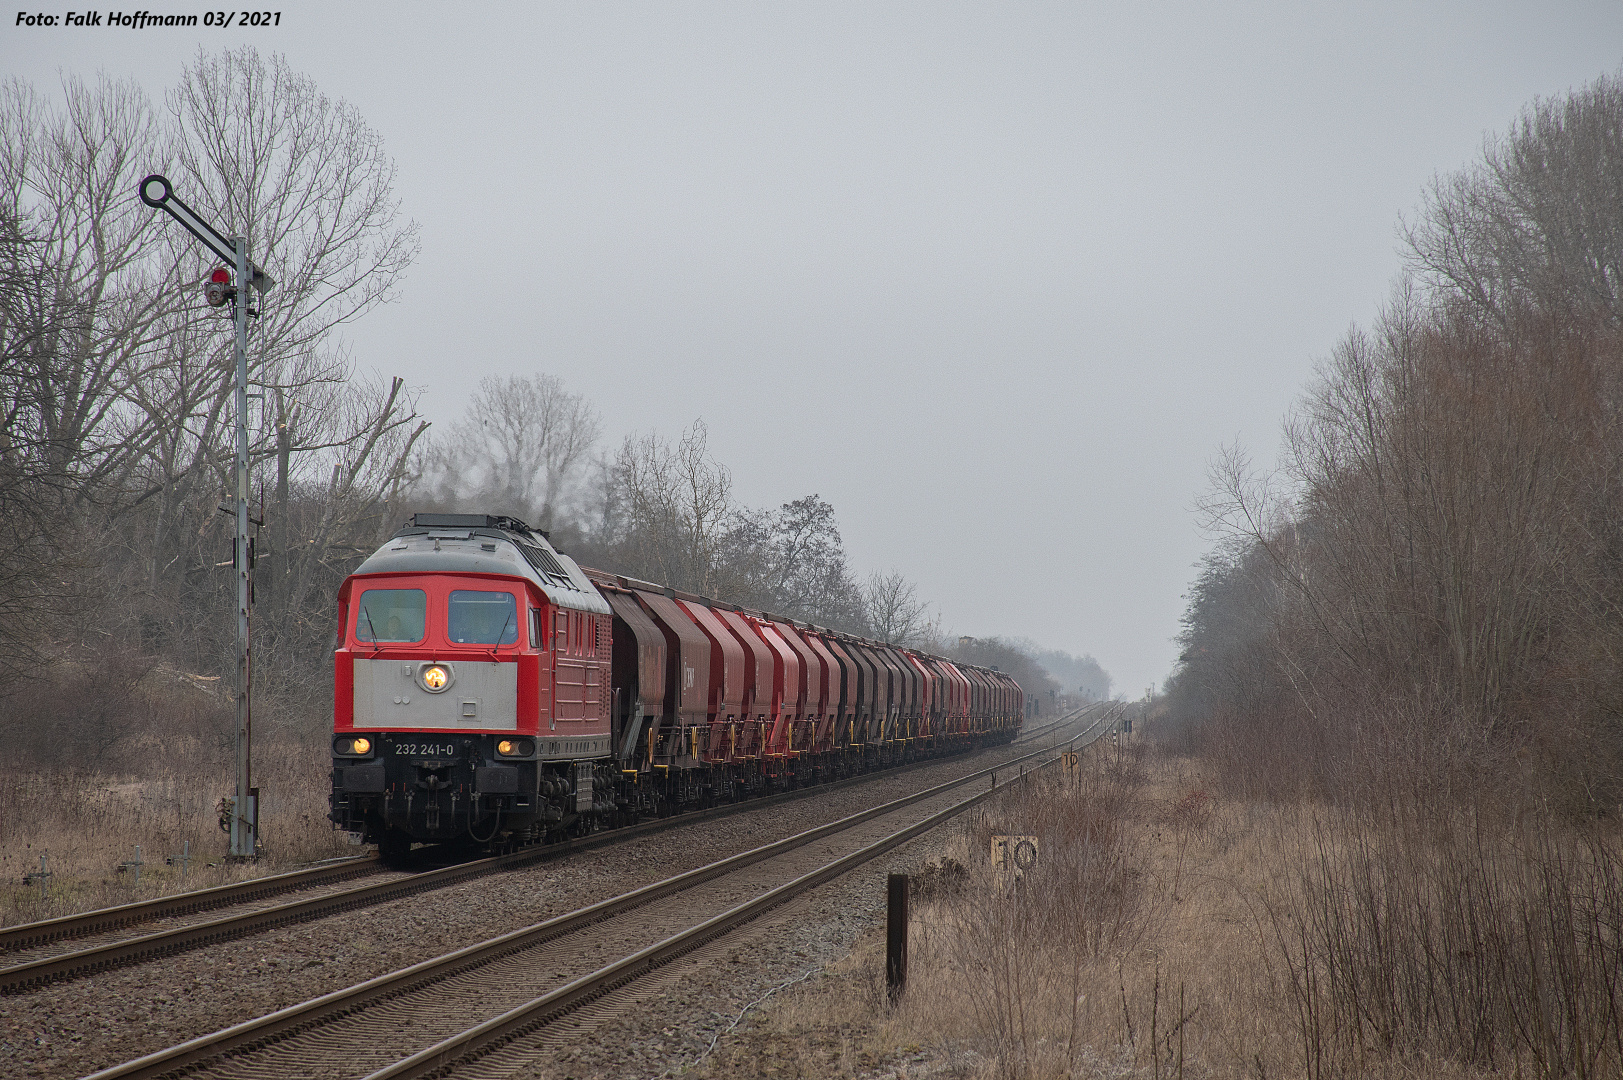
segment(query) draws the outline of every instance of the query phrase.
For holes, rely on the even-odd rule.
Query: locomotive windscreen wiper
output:
[[[500,644],[504,643],[505,635],[510,624],[511,626],[516,615],[516,606],[509,610],[508,618],[497,637],[495,642],[489,650],[492,657],[493,662],[499,661],[497,650]]]
[[[374,657],[381,652],[381,646],[369,613],[367,608],[363,603],[361,607],[361,613],[366,618],[369,634],[374,647],[373,654]]]

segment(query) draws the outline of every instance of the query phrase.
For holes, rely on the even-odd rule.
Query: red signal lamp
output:
[[[204,285],[205,299],[210,306],[219,307],[223,305],[234,295],[235,291],[231,285],[231,272],[224,267],[216,267]]]

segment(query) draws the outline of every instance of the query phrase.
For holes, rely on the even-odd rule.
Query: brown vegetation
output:
[[[894,1010],[885,1006],[883,928],[860,941],[850,957],[813,982],[787,991],[701,1067],[708,1077],[952,1076],[972,1080],[1079,1077],[1614,1077],[1623,1075],[1623,938],[1623,849],[1616,836],[1543,821],[1434,820],[1211,795],[1215,775],[1197,760],[1146,753],[1131,746],[1119,767],[1109,755],[1091,751],[1078,781],[1044,773],[960,828],[947,859],[926,868],[915,896],[908,990]],[[1040,868],[1012,889],[995,876],[986,843],[994,831],[1040,836]]]
[[[234,790],[231,702],[218,683],[123,654],[60,661],[51,680],[28,680],[8,698],[0,715],[0,745],[7,746],[12,766],[0,774],[0,924],[26,922],[271,872],[320,859],[356,853],[326,820],[329,760],[325,743],[270,724],[255,744],[254,784],[261,789],[262,861],[251,867],[221,865],[226,840],[219,827],[221,798]],[[42,885],[35,875],[44,868],[52,874]],[[141,849],[139,877],[131,866]]]
[[[1221,456],[1204,510],[1226,540],[1201,568],[1185,622],[1183,659],[1168,689],[1172,723],[1226,767],[1231,784],[1280,797],[1301,792],[1368,803],[1399,789],[1436,807],[1468,804],[1487,789],[1500,801],[1587,817],[1613,812],[1623,798],[1623,466],[1623,285],[1613,241],[1623,228],[1623,76],[1611,76],[1561,100],[1535,103],[1505,138],[1490,143],[1481,163],[1439,183],[1407,235],[1415,279],[1401,288],[1371,331],[1354,331],[1333,351],[1287,426],[1283,477],[1257,477],[1237,447]]]

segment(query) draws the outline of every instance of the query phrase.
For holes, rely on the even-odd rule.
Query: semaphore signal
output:
[[[231,283],[246,281],[263,297],[276,283],[249,260],[247,239],[241,235],[228,239],[176,196],[167,177],[151,173],[138,184],[138,195],[147,206],[165,211],[222,260],[235,268],[235,275],[226,267],[217,267],[204,284],[205,301],[213,308],[233,304],[235,351],[236,443],[234,513],[236,528],[233,562],[236,584],[238,654],[236,676],[236,794],[228,801],[229,860],[249,860],[257,857],[257,791],[251,785],[251,679],[249,620],[250,595],[250,550],[248,532],[247,340],[247,316],[259,314],[249,309],[246,295]]]

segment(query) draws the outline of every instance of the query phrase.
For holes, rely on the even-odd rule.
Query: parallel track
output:
[[[0,994],[13,993],[60,979],[76,977],[270,929],[369,906],[491,874],[667,830],[815,796],[897,773],[911,765],[880,770],[843,780],[606,831],[574,841],[529,848],[506,855],[480,859],[329,894],[132,937],[0,969]],[[283,892],[303,889],[385,869],[375,858],[360,858],[332,867],[321,867],[11,928],[0,936],[0,946],[13,949],[92,934],[150,919],[245,903]],[[1022,742],[1038,738],[1089,712],[1092,705],[1019,737]]]
[[[392,1006],[396,1013],[409,1005],[408,997],[432,986],[435,1003],[449,993],[447,980],[471,980],[476,987],[499,986],[479,970],[744,868],[1052,752],[1048,746],[895,801],[566,914],[412,966],[97,1073],[87,1080],[162,1076],[194,1070],[222,1056],[250,1054],[254,1060],[241,1063],[245,1075],[292,1075],[298,1072],[298,1052],[330,1055],[339,1052],[332,1029],[302,1037],[341,1020],[345,1028],[375,1032]],[[373,1075],[377,1077],[426,1075],[454,1059],[506,1042],[752,919],[763,912],[914,837],[1009,786],[1014,780],[995,782],[988,789],[731,910],[475,1026]],[[274,1044],[292,1038],[294,1061],[274,1054]],[[1108,711],[1074,737],[1073,741],[1099,729]],[[1050,732],[1080,717],[1074,713],[1047,727]]]
[[[259,900],[282,893],[306,889],[378,871],[382,865],[375,856],[357,856],[302,869],[199,890],[192,890],[109,908],[0,928],[0,954],[58,941],[82,937],[140,923]]]
[[[770,911],[923,834],[1006,789],[1015,779],[989,788],[752,899],[470,1028],[366,1076],[363,1080],[404,1080],[452,1075],[465,1065],[486,1063],[488,1072],[506,1076],[510,1070],[483,1061],[522,1039],[530,1044],[549,1027],[595,1000],[743,926]],[[1072,741],[1092,733],[1083,747],[1103,736],[1114,710],[1107,710]],[[1056,755],[1037,765],[1032,773],[1060,761]],[[1022,762],[1051,751],[1047,747],[1017,760]],[[522,1060],[527,1046],[513,1046]],[[970,779],[931,790],[939,791]]]

